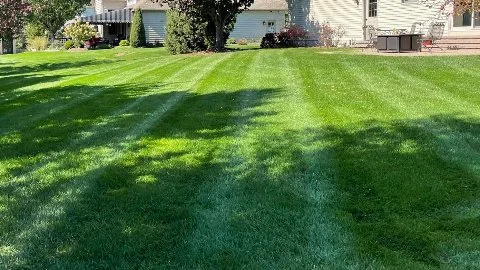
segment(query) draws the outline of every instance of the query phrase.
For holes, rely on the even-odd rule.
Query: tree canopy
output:
[[[219,51],[224,50],[225,46],[225,33],[229,33],[233,29],[232,25],[236,20],[237,15],[250,7],[254,2],[254,0],[152,0],[153,2],[160,3],[166,3],[171,7],[176,9],[193,19],[198,21],[199,23],[204,22],[210,23],[214,26],[215,34],[215,49]]]
[[[36,24],[41,26],[52,36],[64,25],[66,21],[70,20],[84,11],[85,7],[92,1],[90,0],[26,0],[30,4],[32,11],[31,21]]]
[[[442,12],[449,14],[462,14],[466,12],[476,12],[480,11],[480,0],[420,0],[420,2],[430,7],[439,7]]]
[[[26,18],[30,12],[30,8],[26,1],[22,0],[0,0],[0,38],[10,40],[20,34],[23,30],[24,24]]]

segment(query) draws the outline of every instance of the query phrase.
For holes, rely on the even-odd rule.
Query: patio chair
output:
[[[418,26],[422,26],[422,23],[418,22],[414,22],[412,25],[410,32],[410,34],[416,34],[421,32],[421,27],[419,31]]]
[[[433,48],[438,48],[443,51],[445,50],[436,43],[443,38],[443,36],[445,28],[445,24],[443,23],[432,23],[429,28],[427,33],[421,40],[420,38],[420,42],[422,42],[422,46],[426,48],[430,51],[431,53]]]
[[[367,25],[369,26],[365,26],[366,39],[368,42],[368,43],[365,48],[366,49],[371,48],[375,49],[377,44],[378,36],[378,29],[371,25]]]

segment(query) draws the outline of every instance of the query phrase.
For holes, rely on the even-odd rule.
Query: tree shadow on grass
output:
[[[171,186],[151,188],[147,185],[136,187],[136,181],[148,181],[149,175],[143,177],[129,177],[131,167],[124,164],[117,165],[118,160],[142,150],[141,141],[153,136],[182,138],[189,134],[197,134],[197,139],[201,140],[201,130],[211,130],[203,139],[226,136],[232,131],[228,127],[235,123],[252,124],[254,117],[261,117],[259,113],[246,111],[240,115],[236,113],[241,110],[251,110],[267,102],[275,93],[276,89],[249,89],[238,91],[222,91],[206,94],[197,94],[186,91],[161,92],[162,85],[154,85],[157,90],[154,94],[149,85],[124,85],[105,89],[105,95],[99,97],[97,109],[86,114],[82,107],[64,112],[61,125],[36,123],[40,130],[32,130],[32,139],[21,138],[18,142],[4,146],[2,160],[15,159],[18,155],[28,157],[39,152],[52,156],[39,164],[19,168],[15,171],[10,171],[10,175],[27,178],[20,182],[3,183],[1,190],[3,206],[8,209],[2,221],[3,241],[6,245],[13,242],[18,244],[22,259],[22,267],[36,267],[49,262],[48,256],[35,262],[39,257],[33,253],[58,252],[58,240],[50,241],[53,231],[41,229],[38,218],[42,214],[51,218],[50,211],[57,212],[68,220],[57,223],[52,220],[52,225],[59,226],[58,230],[69,230],[59,241],[66,241],[64,253],[79,246],[78,256],[93,256],[90,249],[80,243],[67,244],[70,232],[89,241],[99,241],[100,235],[94,236],[83,229],[91,225],[97,228],[97,222],[109,222],[109,215],[113,214],[111,232],[104,234],[106,243],[123,246],[125,239],[116,237],[110,233],[126,233],[116,231],[124,221],[127,225],[133,217],[133,226],[143,213],[142,209],[150,206],[154,210],[161,210],[158,215],[166,215],[170,212],[175,216],[182,215],[174,213],[181,211],[183,202],[204,180],[198,175],[198,171],[214,172],[217,166],[199,160],[200,165],[191,169],[185,168],[159,169],[151,173],[168,175],[164,182]],[[102,208],[112,203],[109,196],[114,195],[114,200],[132,200],[124,196],[123,189],[129,190],[132,185],[132,191],[138,201],[130,210],[117,205],[118,210]],[[186,150],[166,152],[152,158],[140,159],[145,165],[182,157],[186,154]],[[115,265],[109,258],[121,258],[120,252],[108,255],[97,250],[98,261],[91,261],[96,267],[100,267],[103,259]],[[37,243],[30,243],[30,237],[41,237],[46,245],[55,249],[38,250]],[[160,208],[146,204],[162,197],[174,202],[162,204]],[[252,96],[246,103],[240,105],[231,102],[244,95]],[[156,231],[171,219],[167,216],[155,223],[158,227],[150,227]],[[77,142],[72,144],[71,139],[85,131],[89,134],[86,139],[78,138]],[[181,186],[175,195],[169,196],[176,181]],[[91,102],[84,105],[91,109],[97,106]],[[143,237],[157,237],[154,233],[144,234]],[[60,139],[57,146],[50,138]],[[132,257],[132,264],[138,265],[138,260]],[[87,221],[93,213],[96,219]],[[88,222],[79,227],[75,224],[82,224],[82,220]],[[179,199],[177,210],[173,204]],[[116,215],[123,212],[128,213],[121,217]],[[93,248],[105,249],[99,244]],[[102,209],[100,213],[90,207]],[[90,232],[99,233],[91,227]],[[175,241],[168,238],[159,240]],[[82,265],[89,266],[85,260]],[[47,144],[38,144],[46,140]],[[178,224],[169,229],[178,228]],[[69,194],[66,198],[61,194]],[[98,127],[99,122],[105,122]],[[209,160],[208,155],[203,158]]]
[[[390,123],[374,122],[366,123],[350,130],[331,128],[327,131],[329,141],[335,142],[332,150],[336,156],[339,175],[339,187],[342,192],[343,211],[349,218],[353,229],[358,237],[357,243],[361,254],[371,259],[381,259],[385,265],[417,267],[439,267],[448,265],[453,252],[448,250],[446,243],[458,237],[480,239],[480,216],[471,218],[457,214],[459,209],[473,207],[479,202],[480,182],[478,171],[480,151],[480,121],[476,119],[468,119],[445,115],[425,119],[401,121]],[[465,243],[460,252],[469,253],[480,246],[472,247]],[[462,226],[465,222],[473,227]]]
[[[124,114],[111,120],[112,126],[121,128],[70,150],[73,160],[59,161],[59,167],[51,169],[52,174],[78,167],[86,169],[78,175],[61,177],[28,197],[13,193],[3,231],[5,242],[13,246],[12,255],[4,260],[9,267],[52,268],[166,268],[191,267],[195,268],[284,267],[310,268],[314,266],[337,267],[355,266],[376,267],[439,267],[448,265],[449,254],[441,244],[459,237],[478,239],[480,224],[478,216],[459,216],[457,208],[468,208],[477,203],[480,190],[478,167],[480,120],[444,115],[423,119],[388,122],[371,121],[342,128],[336,126],[302,130],[268,129],[270,124],[256,121],[275,113],[259,109],[278,93],[273,89],[247,89],[240,91],[226,91],[204,94],[181,92],[147,95],[138,106],[145,111]],[[142,125],[158,107],[151,104],[164,104],[174,100],[178,103],[145,130]],[[87,116],[71,111],[70,124],[79,119],[90,129],[102,114],[107,118],[115,108],[110,108],[97,115]],[[139,98],[123,90],[116,95],[119,107]],[[81,155],[99,157],[97,166],[85,167]],[[479,247],[466,245],[461,247],[466,252]],[[343,227],[352,237],[345,236],[339,228]],[[246,139],[237,138],[244,131],[247,135]],[[110,161],[109,154],[117,155]]]
[[[0,109],[5,109],[9,105],[5,105],[5,101],[18,99],[15,96],[17,89],[24,88],[38,84],[58,81],[64,78],[76,76],[82,74],[52,74],[50,73],[59,70],[63,70],[79,68],[83,68],[91,66],[105,65],[118,61],[103,61],[90,60],[86,61],[77,61],[53,63],[46,63],[33,66],[0,66]],[[24,93],[17,93],[17,95],[24,95]],[[18,107],[19,103],[15,103]]]
[[[84,61],[79,61],[57,62],[53,63],[49,62],[44,63],[35,65],[30,65],[14,66],[6,64],[0,65],[0,78],[5,79],[11,76],[18,75],[23,75],[31,73],[45,72],[49,72],[66,69],[79,68],[98,65],[112,63],[120,61],[118,60],[104,60],[100,61],[96,60],[82,60]],[[4,83],[1,79],[0,83]]]

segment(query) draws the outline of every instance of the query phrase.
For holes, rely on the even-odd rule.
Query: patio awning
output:
[[[121,10],[117,10],[85,17],[81,17],[80,20],[83,22],[87,22],[95,24],[96,23],[131,23],[132,19],[132,11],[129,9],[123,9]]]

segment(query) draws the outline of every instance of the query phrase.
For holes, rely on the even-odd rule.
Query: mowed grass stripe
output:
[[[38,90],[58,88],[62,86],[73,85],[79,83],[92,82],[97,80],[103,75],[111,73],[115,74],[115,71],[119,69],[123,69],[128,65],[134,66],[137,63],[142,63],[147,62],[143,59],[139,59],[128,63],[124,61],[110,62],[100,65],[88,66],[74,69],[80,73],[72,76],[72,70],[68,69],[63,72],[43,72],[33,73],[25,78],[20,79],[19,85],[24,85],[26,79],[27,81],[32,78],[36,78],[40,79],[36,83],[22,87],[9,86],[7,91],[6,91],[8,84],[1,87],[1,95],[6,97],[5,102],[0,103],[1,104],[8,102],[10,103],[27,95],[32,95],[36,94]],[[41,81],[44,77],[46,82]],[[49,79],[53,77],[53,80]]]
[[[341,268],[346,266],[354,268],[358,263],[354,250],[354,237],[342,223],[337,220],[336,210],[331,207],[336,202],[338,194],[338,173],[335,167],[335,153],[329,149],[327,136],[322,128],[326,125],[319,112],[324,109],[316,104],[305,91],[305,87],[298,64],[292,51],[284,51],[285,57],[282,62],[282,78],[287,78],[285,85],[288,93],[283,100],[286,104],[277,107],[285,106],[290,112],[290,117],[285,117],[288,138],[297,139],[284,144],[291,146],[295,146],[294,150],[302,152],[304,171],[298,176],[298,191],[304,193],[310,205],[305,210],[304,216],[300,222],[304,224],[308,241],[304,245],[304,253],[307,257],[303,264],[313,268],[317,265],[323,265],[333,268]],[[293,160],[296,158],[292,157],[286,160]]]
[[[222,120],[211,124],[217,126],[217,130],[212,130],[207,123],[201,132],[224,131],[221,136],[211,138],[203,142],[207,144],[208,150],[216,153],[209,162],[216,164],[221,164],[219,170],[212,171],[207,176],[199,190],[194,208],[194,227],[188,238],[187,243],[180,252],[179,257],[186,256],[191,264],[195,266],[195,261],[202,260],[207,257],[212,257],[214,262],[220,259],[221,254],[227,253],[232,255],[234,244],[239,240],[233,238],[230,217],[234,213],[239,190],[235,177],[232,173],[236,167],[243,163],[242,157],[235,154],[243,135],[246,122],[250,120],[244,116],[251,105],[257,101],[251,94],[255,91],[262,91],[248,88],[249,72],[256,63],[257,53],[239,53],[230,58],[228,62],[225,62],[209,75],[199,87],[200,95],[219,94],[215,108],[220,110],[212,110],[209,114],[217,114]],[[203,103],[210,100],[201,99],[192,106],[192,110],[198,110],[208,105]],[[212,264],[207,267],[218,267],[218,265]],[[220,98],[222,93],[225,98]]]
[[[464,63],[464,59],[458,60],[462,62],[455,65],[450,61],[447,61],[444,57],[440,57],[426,63],[420,68],[415,69],[414,67],[405,63],[403,72],[407,72],[416,78],[431,85],[431,88],[427,85],[426,89],[432,90],[433,94],[438,90],[445,95],[447,102],[450,98],[454,99],[450,102],[462,102],[463,104],[452,103],[451,106],[463,107],[466,106],[470,111],[472,107],[478,108],[477,105],[480,101],[480,89],[470,89],[473,84],[480,80],[480,75],[473,72],[471,72],[477,68],[470,62]],[[440,68],[437,70],[433,70],[430,68],[428,68],[434,65]]]
[[[325,124],[347,124],[351,122],[361,121],[367,117],[381,117],[386,114],[394,113],[385,108],[385,105],[377,96],[370,92],[370,86],[361,84],[355,74],[351,72],[348,67],[350,59],[353,59],[351,55],[335,54],[331,55],[325,54],[318,54],[307,57],[297,57],[295,65],[300,66],[300,70],[305,86],[306,91],[309,95],[310,99],[316,102],[316,106],[319,108],[318,113],[323,114],[322,118]]]
[[[399,81],[403,82],[401,90],[404,96],[407,91],[414,94],[409,102],[425,101],[425,103],[418,106],[423,111],[427,110],[431,112],[440,114],[453,109],[461,108],[466,113],[478,111],[478,99],[476,102],[469,93],[466,97],[462,89],[462,85],[457,84],[453,87],[445,83],[437,83],[433,77],[451,77],[459,71],[453,70],[440,62],[426,64],[425,69],[432,64],[436,65],[441,71],[437,71],[435,75],[426,73],[413,68],[409,65],[404,66],[400,63],[396,65],[389,65],[384,68],[391,69],[392,76],[396,76]],[[410,90],[415,89],[415,91]]]
[[[144,117],[148,116],[153,109],[163,103],[163,99],[167,99],[171,96],[183,95],[184,91],[177,91],[176,89],[171,93],[162,88],[150,90],[159,94],[164,93],[160,97],[156,97],[152,100],[147,100],[150,95],[144,95],[132,100],[133,102],[113,113],[113,118],[120,116],[127,113],[134,108],[135,116],[124,119],[115,119],[108,124],[105,118],[95,120],[100,121],[89,130],[75,132],[85,135],[79,137],[74,134],[65,137],[68,143],[65,145],[59,145],[60,152],[51,151],[48,155],[44,155],[33,163],[33,171],[28,170],[19,177],[15,177],[8,181],[8,185],[22,183],[22,186],[28,184],[35,189],[42,189],[44,185],[48,187],[49,181],[32,183],[33,180],[45,178],[43,167],[51,167],[50,163],[55,164],[62,160],[64,157],[68,156],[78,148],[83,149],[100,145],[109,144],[113,145],[120,143],[126,139],[123,132],[128,132],[135,123],[142,120]],[[172,73],[166,77],[165,83],[177,81],[182,77],[182,73],[186,70],[194,69],[194,66],[203,67],[205,62],[210,60],[206,58],[201,61],[198,59],[189,65],[182,64],[177,66],[179,69],[175,72],[171,69],[166,70]],[[22,167],[22,172],[28,168],[25,163]],[[188,79],[193,79],[189,74],[185,74]],[[23,192],[28,197],[33,194]],[[58,181],[61,179],[51,179]],[[135,107],[141,107],[136,110]],[[112,118],[110,114],[108,118]],[[81,109],[79,115],[81,115]]]
[[[139,138],[144,134],[172,108],[175,104],[181,100],[183,96],[180,92],[160,106],[154,111],[142,122],[136,125],[129,134],[126,134],[124,142],[117,144],[109,144],[98,149],[100,155],[93,157],[93,160],[79,166],[75,170],[81,169],[72,175],[68,175],[73,178],[58,191],[57,195],[52,197],[51,201],[39,206],[39,209],[32,215],[31,222],[25,221],[21,223],[28,224],[27,229],[16,233],[17,237],[14,241],[13,248],[16,252],[13,252],[10,257],[22,258],[28,251],[28,246],[32,247],[32,240],[37,239],[48,230],[48,224],[52,224],[58,216],[63,214],[63,209],[73,203],[89,186],[93,184],[93,180],[99,177],[104,171],[109,164],[122,157],[135,142]],[[196,75],[195,79],[199,79],[210,71],[220,62],[229,56],[227,56],[215,60],[209,67],[209,69],[203,69],[203,72]],[[96,150],[90,148],[85,154]],[[196,80],[190,82],[193,86],[196,82]],[[61,174],[68,174],[65,171]],[[10,243],[9,240],[4,243]],[[49,176],[45,175],[46,179]]]
[[[73,94],[82,94],[76,89],[68,91],[69,87],[85,85],[89,85],[91,87],[99,85],[111,85],[118,82],[118,74],[125,72],[126,75],[130,74],[135,75],[135,72],[140,68],[146,68],[145,61],[146,60],[122,65],[91,74],[86,77],[79,80],[77,79],[71,81],[67,84],[57,87],[43,87],[20,97],[31,101],[31,103],[25,103],[24,106],[28,108],[35,107],[31,105],[42,105],[46,106],[50,104],[37,104],[40,102],[36,99],[46,98],[49,99],[51,93],[61,94],[52,100],[50,97],[50,101],[56,101],[68,98]],[[22,104],[23,100],[14,100],[15,103]],[[147,63],[152,65],[151,61]],[[22,109],[21,105],[19,109]]]
[[[120,70],[115,70],[122,73],[115,73],[106,76],[102,79],[96,80],[94,84],[74,85],[66,86],[61,89],[63,96],[56,97],[52,100],[49,100],[31,105],[26,108],[18,110],[5,114],[0,120],[4,122],[8,128],[0,131],[1,135],[18,129],[22,130],[45,118],[58,114],[80,103],[87,102],[92,99],[97,97],[107,91],[114,89],[114,85],[119,85],[125,83],[149,73],[158,68],[154,62],[146,65],[139,65],[134,68],[128,67],[124,67]],[[13,123],[7,120],[10,119],[18,119]],[[172,61],[178,61],[178,58],[170,60]],[[162,64],[165,65],[171,63],[169,62]],[[120,79],[118,74],[122,74]],[[62,91],[66,88],[66,92]]]
[[[92,143],[99,144],[104,142],[104,140],[114,140],[115,136],[118,136],[121,129],[129,129],[130,125],[141,119],[142,115],[148,113],[151,108],[150,106],[144,106],[144,102],[161,104],[162,100],[164,96],[159,94],[163,91],[162,87],[146,85],[146,88],[136,88],[130,93],[123,89],[112,88],[111,94],[100,95],[92,102],[81,103],[76,106],[66,114],[62,115],[55,123],[62,124],[62,123],[73,122],[71,127],[59,128],[55,133],[48,132],[54,136],[58,133],[57,138],[62,138],[43,146],[50,150],[46,153],[42,147],[32,145],[37,139],[45,135],[45,129],[35,129],[31,132],[29,137],[23,138],[25,148],[21,149],[18,145],[13,144],[12,146],[4,145],[2,151],[4,157],[13,157],[12,149],[19,155],[24,153],[31,154],[42,153],[39,157],[29,158],[26,164],[22,164],[22,170],[17,170],[15,174],[20,174],[29,168],[28,163],[33,163],[36,167],[43,163],[47,160],[56,159],[67,152],[72,150],[79,145],[88,145]],[[188,65],[184,62],[180,62],[176,61],[165,65],[160,65],[158,69],[165,72],[153,72],[158,76],[164,76],[164,80],[173,76],[185,69],[189,69],[192,64]],[[91,113],[91,120],[84,119],[85,111],[88,111],[93,104],[97,109]],[[54,125],[51,120],[47,120],[41,123],[36,124],[40,126],[50,126]],[[113,103],[111,99],[126,95],[124,99]],[[2,170],[7,171],[9,160],[6,159]],[[19,164],[11,164],[16,168]],[[154,101],[146,100],[148,99],[155,99]],[[133,114],[129,111],[133,110]],[[32,141],[29,145],[28,141]]]
[[[461,57],[431,58],[398,58],[355,55],[341,50],[302,49],[238,51],[234,53],[184,56],[187,60],[175,62],[124,82],[95,85],[95,80],[82,84],[96,90],[106,88],[102,94],[73,105],[18,132],[12,132],[0,137],[0,154],[8,159],[8,166],[2,158],[0,165],[0,259],[5,268],[69,268],[96,269],[104,267],[126,269],[181,268],[289,268],[388,269],[476,268],[479,246],[478,216],[479,170],[478,157],[480,124],[474,106],[477,102],[475,84],[465,83],[475,77],[467,71],[479,64],[478,59]],[[65,52],[49,56],[37,54],[0,57],[0,62],[6,59],[33,66],[50,58],[60,63],[69,57]],[[124,49],[126,64],[142,58],[163,59],[166,49]],[[70,55],[79,63],[92,58],[110,59],[118,52],[110,50]],[[417,75],[415,67],[427,67],[430,61],[433,66]],[[45,101],[55,99],[57,95],[45,92]],[[446,78],[459,71],[457,88],[454,78]],[[43,66],[45,73],[58,67]],[[6,182],[14,177],[26,180]],[[439,97],[431,94],[439,90]]]

